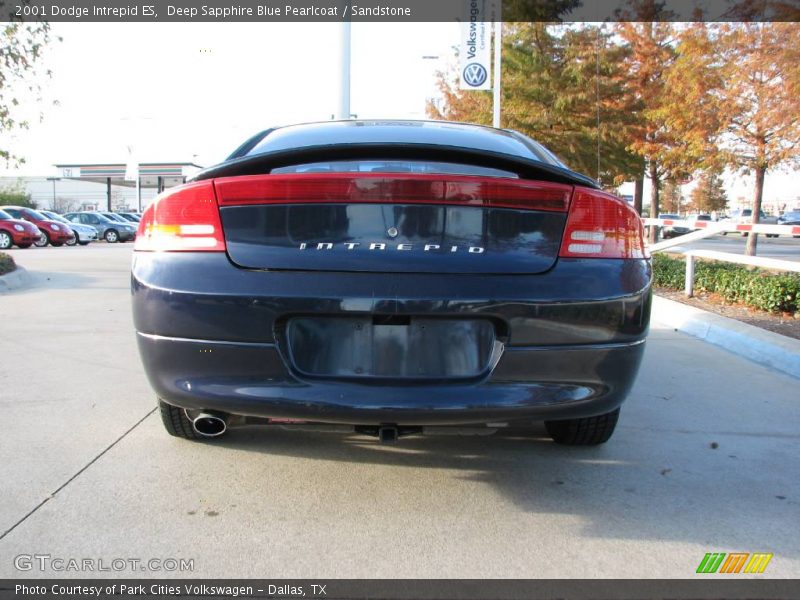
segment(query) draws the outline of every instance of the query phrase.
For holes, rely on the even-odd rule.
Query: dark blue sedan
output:
[[[638,215],[623,201],[602,191],[594,180],[569,170],[542,145],[517,132],[447,122],[348,121],[297,125],[264,131],[249,139],[224,162],[199,173],[191,182],[164,192],[144,212],[136,240],[132,277],[133,309],[140,353],[169,434],[191,439],[219,436],[233,426],[256,424],[300,429],[326,427],[373,435],[385,442],[446,427],[485,432],[542,421],[555,442],[590,446],[608,441],[639,368],[650,317],[651,271]]]

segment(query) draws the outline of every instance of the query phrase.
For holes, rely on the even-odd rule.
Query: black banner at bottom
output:
[[[681,580],[658,579],[638,580],[401,580],[289,580],[221,579],[217,580],[123,579],[82,579],[0,580],[0,600],[71,600],[139,598],[162,599],[210,598],[217,599],[251,598],[256,599],[296,600],[300,598],[332,600],[348,599],[391,600],[638,600],[692,599],[697,600],[800,600],[800,579],[752,579],[720,578],[713,575],[703,579]]]

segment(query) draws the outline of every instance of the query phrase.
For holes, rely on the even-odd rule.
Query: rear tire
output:
[[[198,440],[205,438],[196,432],[193,427],[191,422],[186,415],[184,409],[170,405],[158,398],[158,404],[163,424],[168,433],[173,436],[191,440]]]
[[[619,417],[620,410],[618,407],[615,411],[592,417],[554,421],[546,421],[545,426],[549,435],[557,443],[565,445],[575,445],[586,446],[597,445],[607,442],[613,434]]]
[[[109,229],[104,233],[104,238],[107,243],[115,243],[119,242],[119,235],[117,231],[113,229]]]
[[[37,247],[46,247],[50,242],[50,238],[47,232],[41,230],[41,237],[33,244]]]
[[[74,232],[73,231],[73,236],[66,241],[66,245],[71,247],[77,245],[79,238],[78,234]]]

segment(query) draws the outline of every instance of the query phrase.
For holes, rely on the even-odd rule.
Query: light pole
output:
[[[351,84],[351,23],[348,17],[340,24],[340,79],[339,100],[337,112],[337,118],[343,120],[349,120],[351,117],[350,98]]]
[[[494,74],[493,97],[493,127],[500,128],[501,124],[501,79],[502,33],[502,18],[500,14],[497,15],[498,20],[494,24],[494,42],[495,46],[494,51]],[[499,2],[497,8],[499,14],[501,8]]]
[[[57,212],[56,201],[56,181],[58,181],[62,178],[58,177],[47,177],[46,180],[48,181],[52,181],[53,185],[53,192],[52,209]]]

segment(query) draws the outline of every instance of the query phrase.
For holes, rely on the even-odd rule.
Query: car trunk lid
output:
[[[366,272],[489,273],[541,273],[551,268],[558,257],[573,185],[513,178],[444,174],[394,173],[292,173],[216,178],[214,183],[228,255],[235,264],[244,268],[267,269]]]

